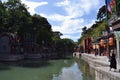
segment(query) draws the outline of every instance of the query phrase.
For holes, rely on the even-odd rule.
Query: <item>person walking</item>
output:
[[[116,55],[115,54],[113,50],[111,50],[110,53],[110,72],[113,67],[114,71],[116,71],[117,67]]]

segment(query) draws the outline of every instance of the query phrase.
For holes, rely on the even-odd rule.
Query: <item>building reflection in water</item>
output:
[[[83,74],[82,77],[83,75],[83,80],[95,80],[95,71],[92,67],[91,68],[87,62],[81,59],[79,60],[80,59],[76,60],[79,66],[79,68],[82,72]]]

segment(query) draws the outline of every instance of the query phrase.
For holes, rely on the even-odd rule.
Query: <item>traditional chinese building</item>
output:
[[[20,52],[20,47],[19,43],[17,39],[17,36],[12,33],[4,33],[0,35],[0,60],[9,61],[15,61],[23,58],[23,57]]]
[[[115,46],[116,48],[116,52],[115,53],[117,54],[117,58],[120,63],[120,9],[119,11],[120,7],[119,9],[120,5],[119,1],[120,2],[119,0],[104,0],[106,1],[106,5],[107,19],[107,23],[106,21],[107,26],[111,29],[112,33],[116,36],[112,37],[110,37],[109,40],[108,45],[109,43],[110,48],[113,48],[111,46],[115,45]],[[114,45],[114,41],[116,41],[116,42]]]

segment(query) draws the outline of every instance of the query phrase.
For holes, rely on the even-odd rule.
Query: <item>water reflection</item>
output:
[[[91,68],[89,66],[86,62],[80,59],[75,60],[73,59],[60,59],[62,60],[57,60],[41,61],[31,61],[27,60],[26,62],[26,60],[19,62],[0,62],[0,80],[95,80],[95,76],[94,72],[96,72]]]
[[[58,75],[53,74],[53,79],[51,80],[83,80],[82,73],[80,69],[79,68],[78,64],[76,62],[70,67],[63,67],[60,74]]]
[[[79,66],[79,67],[81,70],[83,74],[82,77],[83,75],[83,80],[95,80],[95,70],[94,69],[90,67],[88,63],[81,59],[80,60],[78,59],[76,60]]]

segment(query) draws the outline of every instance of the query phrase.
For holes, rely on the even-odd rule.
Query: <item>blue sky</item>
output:
[[[63,35],[62,34],[61,38],[69,38],[75,41],[77,41],[81,36],[82,28],[85,26],[89,28],[96,20],[97,13],[100,7],[104,5],[105,4],[104,0],[21,0],[22,2],[22,3],[26,4],[29,8],[28,10],[31,14],[32,15],[36,13],[42,16],[47,18],[52,27],[52,30],[55,31],[60,31]],[[4,1],[8,1],[6,0],[1,0]]]

